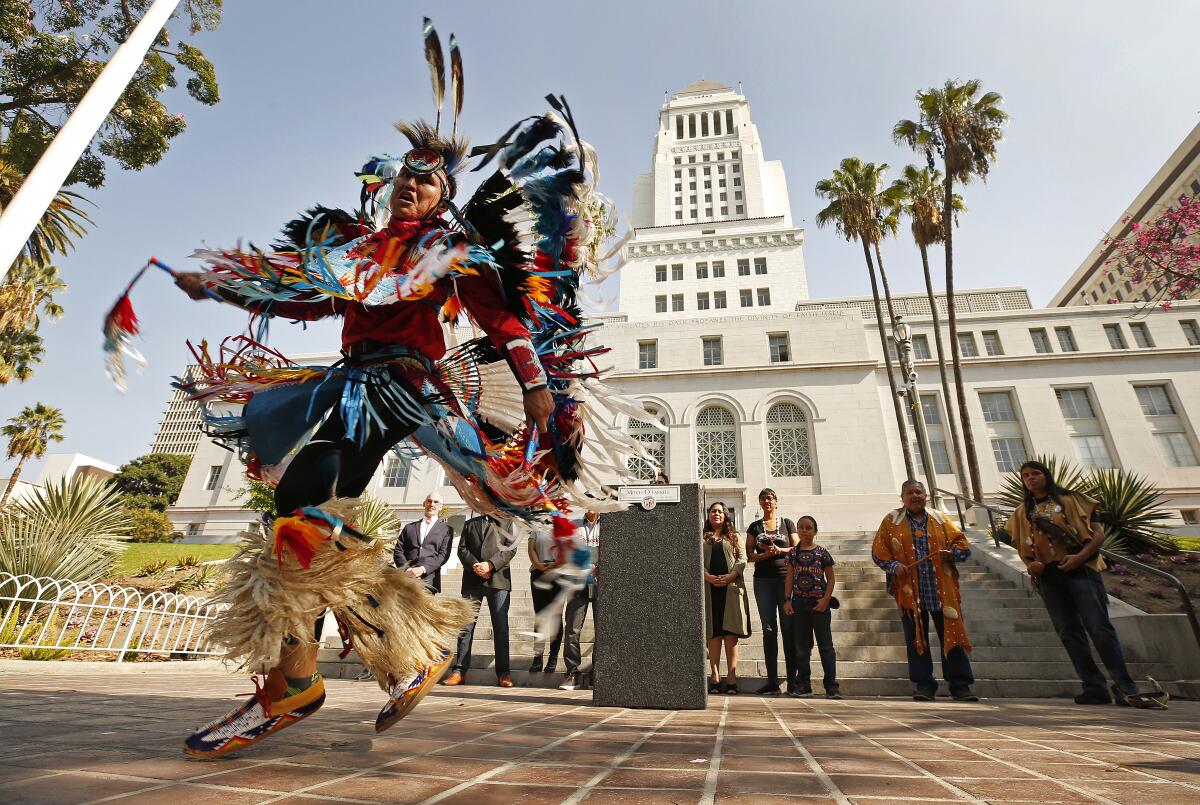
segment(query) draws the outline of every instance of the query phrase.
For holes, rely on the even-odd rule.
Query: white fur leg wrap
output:
[[[365,543],[349,535],[321,544],[307,570],[288,552],[280,563],[273,553],[274,536],[260,524],[243,534],[244,542],[238,554],[226,564],[227,583],[217,593],[216,600],[229,606],[209,627],[212,641],[226,648],[228,657],[243,667],[273,667],[279,663],[282,643],[289,636],[310,641],[316,620],[329,609],[350,632],[352,643],[365,666],[386,690],[389,678],[401,679],[438,660],[443,649],[452,645],[472,614],[467,601],[456,597],[434,597],[418,579],[385,563],[383,543]]]

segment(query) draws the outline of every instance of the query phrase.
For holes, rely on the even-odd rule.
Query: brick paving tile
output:
[[[828,793],[824,785],[813,774],[795,774],[772,772],[722,772],[718,775],[717,792],[732,794],[820,795]]]
[[[1144,775],[1137,774],[1112,764],[1052,763],[1041,763],[1027,762],[1022,765],[1026,768],[1045,775],[1053,779],[1074,781],[1085,780],[1094,780],[1136,782],[1141,782],[1147,780]]]
[[[1036,776],[1031,773],[1014,768],[1005,764],[978,758],[970,760],[935,760],[915,759],[917,765],[939,777],[970,778],[1031,778]]]
[[[920,772],[903,762],[897,760],[881,759],[877,756],[871,759],[861,758],[845,758],[831,757],[819,759],[819,764],[826,773],[849,773],[906,776],[919,776]]]
[[[317,767],[268,763],[205,776],[204,783],[230,787],[289,793],[301,788],[318,785],[345,774],[344,770],[326,769]]]
[[[490,781],[500,782],[542,784],[558,784],[576,787],[582,786],[596,775],[598,768],[589,766],[575,766],[552,764],[523,763],[489,778]]]
[[[707,769],[710,764],[710,753],[675,755],[655,753],[643,755],[636,753],[621,761],[620,766],[624,768],[690,769]],[[730,762],[735,757],[725,756],[721,768],[731,767]]]
[[[834,774],[829,777],[837,787],[848,796],[869,796],[893,798],[955,798],[954,794],[948,789],[934,780],[922,777],[898,777]]]
[[[620,768],[605,777],[597,787],[610,788],[663,788],[698,789],[704,787],[706,771],[690,770],[652,770]]]
[[[533,786],[524,784],[503,785],[499,784],[478,784],[438,801],[439,805],[557,805],[569,794],[571,789],[545,786]]]
[[[0,799],[7,805],[72,805],[97,799],[146,789],[156,784],[151,782],[103,778],[63,772],[51,778],[34,778],[5,785]]]
[[[787,757],[748,755],[723,755],[720,767],[721,771],[790,772],[806,772],[811,771],[802,756],[797,752],[793,751],[793,756]]]
[[[627,789],[621,790],[599,790],[595,790],[583,801],[584,805],[694,805],[702,801],[698,791],[654,791]],[[726,801],[720,798],[719,802]]]
[[[461,784],[460,780],[368,773],[318,786],[307,788],[303,793],[387,803],[416,803]]]
[[[1084,781],[1077,783],[1079,787],[1116,801],[1125,805],[1194,805],[1200,801],[1200,790],[1184,788],[1167,783],[1139,783]]]
[[[716,805],[828,805],[839,802],[838,800],[825,796],[814,795],[810,796],[793,796],[769,794],[725,794],[718,792],[715,799]]]
[[[191,784],[172,784],[162,787],[152,788],[119,799],[120,805],[212,805],[216,803],[223,805],[257,805],[257,803],[274,802],[279,795],[262,792],[245,792],[228,789],[213,788]]]
[[[1095,802],[1094,798],[1049,781],[1034,779],[1023,779],[1019,781],[998,779],[976,780],[966,780],[951,778],[945,778],[957,787],[976,797],[988,799],[1003,798],[1035,802],[1046,801],[1075,803],[1080,802]]]

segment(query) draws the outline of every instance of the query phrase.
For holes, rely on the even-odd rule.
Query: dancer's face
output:
[[[391,201],[391,209],[394,217],[409,220],[421,220],[439,211],[442,205],[443,187],[441,176],[434,174],[421,174],[411,173],[405,168],[393,182],[393,193]]]
[[[906,509],[915,514],[919,514],[925,510],[927,501],[927,494],[922,484],[916,483],[911,483],[904,487],[901,494],[902,501]]]

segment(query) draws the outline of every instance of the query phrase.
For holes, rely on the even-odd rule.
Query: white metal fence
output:
[[[221,653],[209,645],[206,626],[224,607],[194,596],[160,592],[144,593],[133,588],[0,573],[0,648],[21,650],[51,659],[55,652],[70,653],[75,652],[116,653],[116,661],[121,662],[137,654],[153,654],[203,656]]]

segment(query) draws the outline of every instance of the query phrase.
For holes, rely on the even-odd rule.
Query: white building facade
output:
[[[898,505],[898,487],[906,475],[870,298],[808,299],[801,230],[793,226],[782,165],[766,160],[744,96],[714,82],[700,81],[677,93],[661,108],[650,173],[636,178],[633,237],[624,250],[619,312],[596,315],[612,383],[659,416],[665,431],[636,422],[617,423],[649,444],[672,483],[700,483],[707,502],[725,501],[742,527],[758,516],[757,494],[764,486],[777,490],[786,516],[813,515],[825,531],[874,530],[885,511]],[[990,493],[1028,456],[1049,453],[1088,467],[1119,467],[1148,476],[1172,498],[1167,508],[1181,523],[1200,519],[1200,445],[1196,430],[1200,406],[1200,302],[1183,302],[1147,317],[1131,318],[1135,304],[1032,309],[1024,288],[965,290],[957,295],[967,403],[985,489]],[[202,437],[171,519],[195,540],[231,539],[252,516],[235,497],[244,483],[238,458]],[[901,294],[895,302],[912,328],[917,369],[939,487],[957,489],[945,427],[947,407],[939,386],[928,302],[924,294]],[[438,489],[453,513],[465,508],[436,464],[424,458],[412,464],[389,456],[368,489],[414,519],[427,492]],[[648,480],[657,468],[642,464],[631,469]]]

